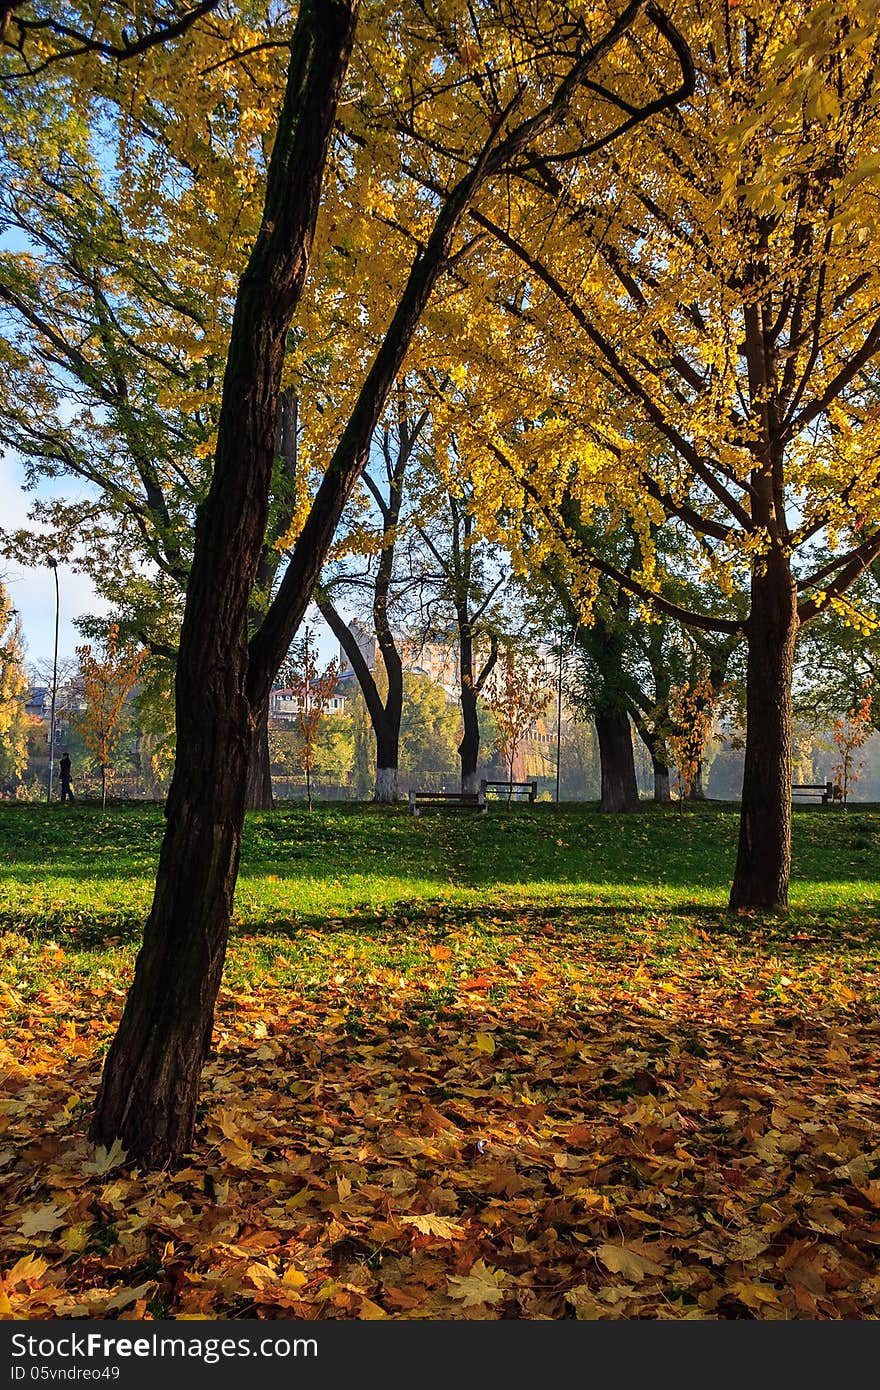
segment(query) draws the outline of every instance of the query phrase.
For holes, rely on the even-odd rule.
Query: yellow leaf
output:
[[[483,1260],[478,1260],[466,1276],[453,1276],[448,1279],[448,1292],[450,1297],[461,1301],[464,1307],[498,1303],[503,1297],[502,1285],[506,1278],[505,1272],[487,1265]]]
[[[779,1298],[777,1290],[772,1286],[755,1282],[739,1282],[732,1286],[731,1291],[745,1306],[755,1309],[767,1304],[778,1304]]]
[[[294,1265],[290,1265],[285,1272],[281,1281],[285,1286],[295,1289],[301,1289],[307,1282],[307,1275],[301,1271],[296,1269]]]
[[[34,1281],[39,1280],[49,1267],[49,1261],[32,1253],[20,1258],[5,1277],[6,1282],[11,1286],[23,1281]]]
[[[53,1204],[49,1204],[26,1212],[18,1228],[24,1236],[29,1237],[39,1234],[53,1232],[63,1223],[63,1213],[66,1208],[61,1208]]]
[[[427,1213],[401,1218],[401,1224],[414,1226],[421,1233],[435,1236],[445,1239],[455,1239],[464,1235],[464,1228],[452,1218],[433,1213]]]
[[[109,1150],[103,1145],[96,1147],[94,1158],[89,1162],[83,1164],[83,1172],[90,1174],[102,1175],[108,1172],[113,1168],[122,1164],[127,1156],[126,1152],[122,1147],[120,1139],[116,1137]]]
[[[575,1312],[575,1317],[579,1320],[597,1320],[606,1316],[606,1312],[597,1301],[589,1287],[585,1285],[580,1285],[566,1292],[565,1299],[573,1308]]]
[[[156,1289],[156,1281],[150,1281],[134,1288],[124,1288],[115,1294],[108,1303],[103,1306],[102,1313],[121,1309],[138,1300],[146,1297]]]
[[[364,1298],[361,1303],[359,1314],[360,1318],[364,1320],[379,1320],[387,1318],[388,1315],[384,1309],[368,1298]]]
[[[654,1261],[633,1249],[623,1245],[605,1244],[599,1246],[596,1252],[598,1258],[611,1272],[623,1274],[627,1278],[639,1283],[647,1275],[655,1275],[662,1272],[662,1267]]]
[[[59,1243],[64,1250],[70,1253],[77,1253],[83,1250],[88,1242],[90,1230],[90,1223],[81,1223],[65,1228],[59,1239]]]
[[[474,1045],[477,1051],[490,1056],[495,1054],[495,1041],[492,1035],[484,1032],[480,1032],[475,1035],[474,1041]]]
[[[246,1277],[258,1288],[262,1289],[265,1285],[279,1282],[277,1274],[267,1264],[255,1262],[249,1265],[246,1270]]]

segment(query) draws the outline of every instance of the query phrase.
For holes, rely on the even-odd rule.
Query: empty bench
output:
[[[481,782],[481,792],[485,798],[491,794],[509,798],[513,796],[521,797],[527,796],[529,803],[534,803],[537,798],[537,781],[520,782],[502,781],[495,781],[484,779]]]
[[[461,809],[475,809],[482,813],[486,812],[486,799],[484,789],[476,793],[468,793],[437,791],[427,791],[409,790],[409,807],[411,815],[418,816],[424,807],[439,806],[445,805]]]
[[[830,780],[822,784],[793,784],[792,789],[793,799],[802,796],[820,798],[822,805],[834,801],[834,785]]]

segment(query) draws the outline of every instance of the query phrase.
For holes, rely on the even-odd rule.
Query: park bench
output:
[[[830,780],[822,784],[792,784],[792,795],[794,799],[798,795],[819,797],[823,805],[834,801],[834,785]]]
[[[486,810],[486,797],[482,788],[480,792],[472,793],[409,790],[409,807],[411,815],[418,816],[424,807],[448,805],[460,809],[475,809],[484,814]]]
[[[522,796],[527,795],[529,803],[534,803],[537,798],[537,781],[518,782],[504,781],[481,780],[481,792],[486,799],[491,793],[500,797]]]

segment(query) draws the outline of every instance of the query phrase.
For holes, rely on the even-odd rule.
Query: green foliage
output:
[[[401,725],[401,755],[399,768],[401,784],[427,789],[438,788],[445,782],[456,779],[457,746],[461,736],[461,721],[459,706],[450,700],[443,689],[426,676],[405,672],[403,713]]]

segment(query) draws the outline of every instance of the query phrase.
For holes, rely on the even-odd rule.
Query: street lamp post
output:
[[[57,684],[58,650],[60,601],[57,561],[51,556],[47,562],[54,572],[56,595],[55,628],[52,693],[51,700],[48,787],[47,801],[51,803],[53,786]]]

